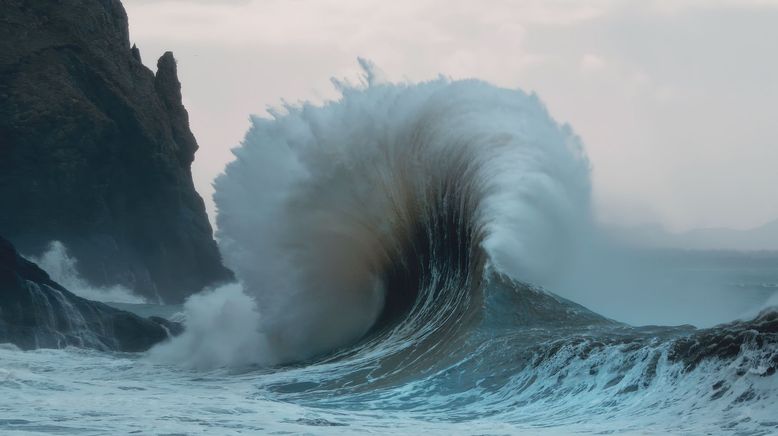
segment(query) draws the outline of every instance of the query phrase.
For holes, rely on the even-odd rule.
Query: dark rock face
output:
[[[0,231],[23,253],[38,256],[52,239],[62,241],[79,261],[79,272],[94,285],[122,284],[153,300],[176,303],[207,285],[232,280],[232,273],[223,266],[202,201],[194,189],[190,167],[198,146],[189,128],[188,115],[181,102],[181,89],[173,56],[169,51],[159,61],[156,75],[140,63],[140,52],[129,44],[127,15],[119,0],[4,0],[0,5]]]
[[[47,274],[33,263],[22,258],[7,240],[0,238],[0,343],[10,342],[23,349],[46,348],[61,348],[67,346],[76,346],[107,350],[132,352],[145,351],[155,344],[181,332],[182,328],[179,324],[155,317],[145,318],[76,296],[51,280]]]

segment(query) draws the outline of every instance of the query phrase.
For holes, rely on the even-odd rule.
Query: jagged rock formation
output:
[[[107,350],[134,352],[145,351],[155,344],[182,330],[181,325],[157,317],[143,318],[136,315],[78,297],[50,279],[49,275],[32,262],[23,259],[8,241],[0,237],[0,343],[12,343],[23,349],[46,348],[61,348],[67,346],[76,346]]]
[[[155,301],[178,302],[207,285],[232,280],[232,273],[223,266],[202,201],[193,186],[190,167],[198,146],[189,128],[188,115],[181,102],[181,91],[173,55],[167,52],[159,59],[157,75],[142,65],[138,48],[130,46],[126,13],[118,0],[4,0],[0,5],[0,231],[24,254],[38,255],[52,239],[62,241],[78,260],[80,274],[96,285],[122,284]]]

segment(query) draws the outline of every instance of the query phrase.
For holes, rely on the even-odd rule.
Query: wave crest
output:
[[[463,312],[476,292],[486,263],[522,280],[539,280],[563,259],[589,213],[589,165],[577,137],[569,129],[554,122],[536,96],[474,80],[452,81],[443,78],[419,84],[377,83],[376,74],[365,64],[365,83],[357,86],[338,84],[343,98],[320,106],[307,103],[285,106],[268,118],[253,117],[253,125],[227,168],[215,182],[218,213],[218,235],[225,260],[243,282],[246,293],[256,298],[262,317],[261,327],[280,362],[303,359],[353,343],[371,330],[385,329],[410,320],[420,329],[432,320],[453,319],[452,314]]]

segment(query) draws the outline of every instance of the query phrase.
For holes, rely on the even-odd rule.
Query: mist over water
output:
[[[584,305],[598,313],[634,325],[669,325],[690,324],[703,328],[737,319],[769,306],[771,296],[777,295],[776,278],[778,253],[760,252],[673,250],[649,249],[612,239],[603,230],[592,234],[584,252],[580,254],[553,279],[542,284],[556,293]]]

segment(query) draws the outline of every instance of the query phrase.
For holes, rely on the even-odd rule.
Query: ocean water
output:
[[[363,61],[367,73],[362,84],[337,83],[343,98],[320,106],[303,103],[273,110],[271,118],[258,118],[215,185],[220,250],[240,282],[196,294],[181,307],[140,304],[125,290],[95,290],[79,280],[63,246],[47,259],[80,293],[108,300],[120,294],[119,307],[145,315],[156,314],[184,321],[185,332],[141,354],[109,353],[74,348],[22,351],[8,344],[0,346],[0,432],[52,434],[630,434],[778,434],[778,298],[778,253],[645,251],[632,247],[611,248],[591,219],[589,163],[582,144],[570,127],[554,122],[537,96],[473,80],[394,84],[381,82],[378,73]]]
[[[108,353],[74,348],[21,351],[10,345],[0,346],[0,430],[4,434],[415,434],[669,434],[775,434],[778,430],[778,378],[773,374],[778,362],[778,341],[762,334],[763,341],[746,341],[736,354],[721,359],[713,351],[695,367],[687,370],[685,361],[671,358],[677,340],[695,335],[693,327],[656,327],[634,328],[599,317],[582,307],[543,291],[497,280],[486,287],[490,294],[478,319],[463,336],[447,338],[419,352],[415,347],[416,339],[384,337],[313,361],[270,367],[251,365],[203,369],[159,360],[151,353]],[[723,341],[732,333],[716,327],[711,332]],[[147,305],[139,305],[139,313],[154,312]],[[531,310],[506,310],[516,304]],[[732,292],[748,292],[735,285]]]

